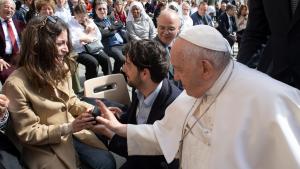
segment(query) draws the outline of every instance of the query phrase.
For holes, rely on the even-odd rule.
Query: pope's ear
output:
[[[208,60],[201,60],[202,70],[202,77],[204,80],[208,80],[214,75],[216,71],[212,63]]]

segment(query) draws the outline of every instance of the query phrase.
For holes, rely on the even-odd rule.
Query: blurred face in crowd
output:
[[[142,82],[141,78],[140,77],[140,73],[137,68],[132,62],[128,56],[127,55],[125,62],[123,66],[123,72],[125,73],[127,80],[128,85],[135,88],[138,88]]]
[[[49,5],[46,5],[42,6],[39,12],[39,15],[42,16],[51,16],[55,13],[54,12],[51,6]]]
[[[179,33],[180,21],[179,17],[174,14],[175,13],[172,13],[168,14],[162,14],[158,17],[157,24],[157,30],[159,39],[166,45],[170,45],[177,35]]]
[[[98,18],[103,19],[107,16],[107,5],[105,4],[98,4],[100,5],[96,5],[96,13],[98,17]]]
[[[32,4],[33,0],[26,0],[25,3],[28,7],[29,6]]]
[[[74,13],[74,18],[79,22],[77,23],[84,24],[87,22],[88,18],[88,16],[86,14],[82,13]]]
[[[246,6],[243,6],[241,10],[241,15],[243,16],[247,16],[248,14],[248,10]]]
[[[204,16],[206,14],[208,7],[208,5],[206,4],[202,4],[198,6],[198,13],[200,16]]]
[[[67,0],[56,0],[56,3],[58,7],[61,7],[65,5],[66,1]]]
[[[227,14],[230,16],[235,16],[237,12],[235,7],[232,9],[228,10]]]
[[[182,11],[183,15],[189,15],[190,10],[190,6],[186,3],[183,3],[182,6]]]
[[[123,8],[123,3],[119,2],[116,2],[115,4],[115,8],[117,12],[121,12]]]
[[[223,11],[227,10],[226,9],[226,5],[227,7],[226,3],[222,2],[224,3],[221,3],[221,8],[219,8]]]
[[[1,5],[0,6],[0,18],[1,16],[4,20],[12,18],[13,14],[14,16],[15,10],[15,5],[13,1],[11,0],[5,0],[5,2]]]
[[[217,2],[215,5],[215,9],[219,9],[219,4]]]
[[[113,0],[107,0],[107,5],[109,6],[113,6]]]
[[[133,18],[137,19],[140,18],[141,14],[141,11],[137,6],[133,6],[131,10],[133,17]]]
[[[63,30],[65,31],[62,31],[60,35],[56,38],[56,42],[55,43],[57,48],[58,54],[58,56],[59,62],[63,62],[64,57],[68,54],[69,51],[68,46],[68,34],[67,30]]]

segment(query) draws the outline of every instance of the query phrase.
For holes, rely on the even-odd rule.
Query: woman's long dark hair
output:
[[[22,35],[22,44],[21,48],[20,55],[19,67],[24,67],[28,76],[33,83],[39,87],[44,85],[48,85],[55,86],[66,78],[70,70],[72,73],[75,69],[74,62],[69,53],[64,58],[64,63],[58,62],[58,53],[56,45],[56,39],[65,29],[68,33],[68,47],[70,52],[72,49],[69,31],[66,23],[57,17],[47,16],[42,16],[40,17],[35,17],[31,19]]]

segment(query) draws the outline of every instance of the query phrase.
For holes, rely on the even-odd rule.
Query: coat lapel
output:
[[[70,85],[69,84],[69,80],[68,80],[66,81],[64,82],[66,83],[59,83],[56,88],[59,95],[60,96],[56,96],[61,99],[62,99],[66,102],[69,98],[69,93],[65,92],[68,91],[72,90]]]
[[[170,97],[169,96],[169,86],[167,84],[169,83],[167,83],[164,78],[163,83],[161,89],[155,100],[153,104],[147,120],[147,124],[153,124],[156,120],[161,119],[164,115],[164,111],[161,110],[166,103],[166,98]]]

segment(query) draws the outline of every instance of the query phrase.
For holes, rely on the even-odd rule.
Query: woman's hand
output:
[[[72,130],[73,128],[72,132],[74,132],[72,133],[80,131],[84,129],[88,129],[92,128],[95,123],[96,125],[96,122],[94,118],[91,114],[86,112],[81,114],[77,117],[76,118],[72,123]]]

